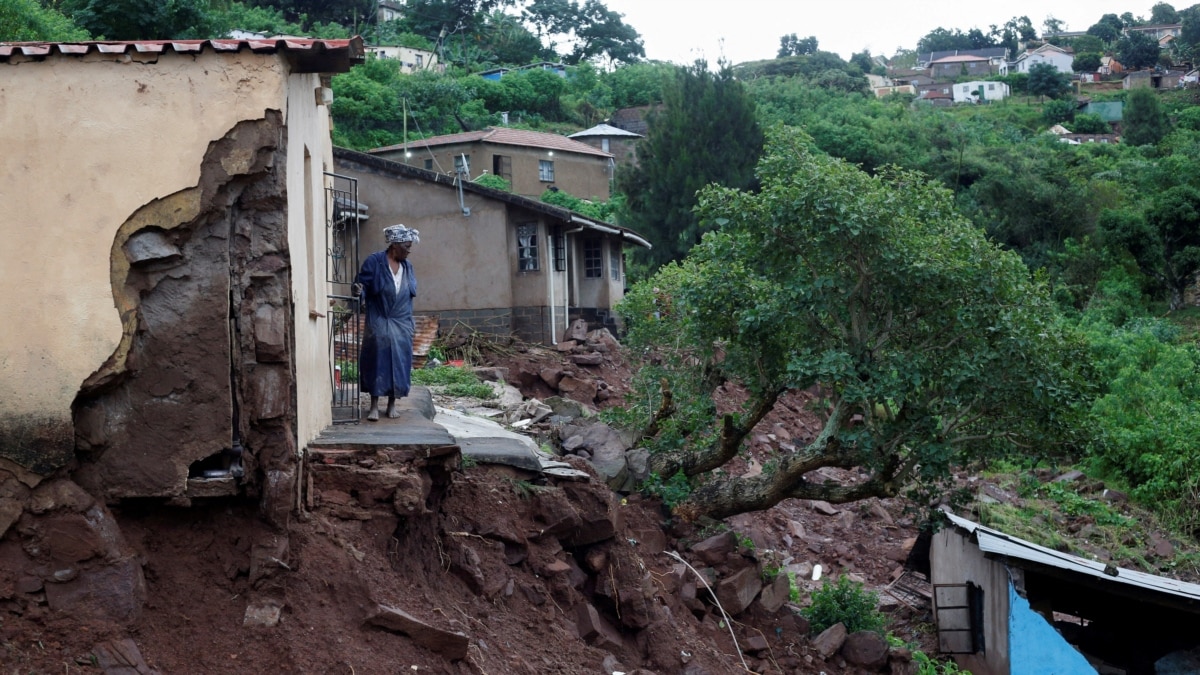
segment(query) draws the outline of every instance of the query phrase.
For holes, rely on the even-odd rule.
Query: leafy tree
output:
[[[1052,35],[1059,33],[1063,31],[1063,22],[1049,14],[1043,22],[1043,36]]]
[[[707,229],[693,212],[697,191],[711,182],[743,189],[752,183],[754,166],[761,151],[763,135],[756,119],[754,105],[742,83],[735,78],[728,64],[722,61],[716,73],[710,72],[706,61],[698,60],[692,66],[677,69],[675,77],[664,91],[665,110],[653,116],[647,138],[639,143],[637,151],[638,166],[617,173],[617,187],[628,198],[619,222],[648,235],[654,246],[649,253],[648,262],[654,266],[682,258]]]
[[[612,91],[612,107],[619,108],[648,105],[662,102],[664,88],[674,77],[676,69],[674,65],[664,62],[644,62],[621,67],[604,74],[601,79]]]
[[[72,42],[89,40],[90,36],[86,30],[81,28],[60,12],[52,8],[44,7],[36,0],[0,0],[0,41],[41,41]]]
[[[1196,45],[1200,43],[1200,4],[1197,4],[1180,11],[1181,32],[1178,40],[1192,48]]]
[[[1104,41],[1092,35],[1084,35],[1072,39],[1070,45],[1077,55],[1085,53],[1097,53],[1103,56],[1104,50]]]
[[[1097,52],[1084,52],[1076,55],[1073,61],[1072,68],[1075,72],[1095,72],[1100,68],[1102,55]]]
[[[1120,28],[1116,28],[1110,23],[1098,22],[1087,29],[1087,35],[1096,37],[1101,40],[1106,44],[1110,44],[1120,36],[1121,32]]]
[[[256,32],[268,35],[300,35],[305,33],[304,28],[300,24],[289,22],[280,10],[267,6],[247,5],[241,2],[232,2],[217,13],[216,21],[222,28],[224,32],[235,29]]]
[[[1200,432],[1200,354],[1195,345],[1178,339],[1178,328],[1166,321],[1140,319],[1117,328],[1099,321],[1086,326],[1092,357],[1097,366],[1099,379],[1107,387],[1093,404],[1092,417],[1098,435],[1090,454],[1098,469],[1128,481],[1134,497],[1153,506],[1170,523],[1182,531],[1195,532],[1200,525],[1200,455],[1194,440]]]
[[[664,267],[654,278],[635,286],[621,307],[633,346],[652,345],[662,356],[661,367],[646,368],[639,376],[640,387],[666,379],[658,396],[640,388],[646,407],[631,411],[642,420],[652,471],[661,477],[683,472],[696,486],[676,513],[720,517],[771,506],[787,498],[819,499],[839,503],[896,493],[912,481],[929,484],[948,474],[951,465],[964,459],[1013,452],[1029,443],[1048,448],[1068,441],[1082,397],[1075,341],[1067,334],[1044,285],[1032,280],[1017,256],[1000,250],[952,208],[952,195],[914,172],[886,171],[875,177],[812,150],[802,132],[777,127],[758,170],[761,187],[756,193],[712,186],[702,192],[698,212],[715,227],[683,262]],[[796,449],[770,457],[761,476],[747,477],[716,471],[737,454],[748,434],[788,390],[818,391],[812,405],[823,425]],[[740,412],[717,415],[710,395],[725,380],[743,385],[750,396]],[[848,487],[804,479],[807,473],[824,466],[865,469],[870,477]]]
[[[863,74],[868,74],[873,71],[875,64],[868,49],[851,55],[849,62],[852,65],[858,67]]]
[[[624,23],[622,14],[608,9],[598,0],[585,0],[582,4],[573,0],[532,0],[523,10],[522,16],[534,27],[539,37],[543,36],[550,40],[552,48],[557,46],[556,39],[561,38],[567,40],[572,49],[563,57],[566,62],[574,64],[586,59],[602,57],[613,63],[634,63],[645,56],[641,35],[636,30]]]
[[[113,40],[187,39],[211,38],[221,33],[207,0],[65,0],[62,4],[63,11],[77,24],[95,36]]]
[[[977,48],[971,37],[957,29],[951,31],[939,26],[921,38],[917,44],[917,52],[922,53],[928,53],[938,51],[965,50]]]
[[[1107,211],[1102,214],[1099,226],[1109,246],[1122,248],[1130,253],[1142,273],[1155,280],[1168,292],[1171,310],[1182,308],[1184,290],[1194,282],[1200,269],[1200,189],[1190,186],[1176,185],[1158,194],[1143,213],[1128,209]]]
[[[1127,97],[1123,114],[1122,135],[1122,142],[1134,146],[1157,144],[1167,133],[1167,122],[1160,105],[1157,94],[1148,87],[1140,87],[1132,90]]]
[[[1130,32],[1119,39],[1117,43],[1117,58],[1127,69],[1139,69],[1153,66],[1158,62],[1160,51],[1158,43],[1152,36],[1143,32]]]
[[[544,47],[541,40],[522,24],[516,16],[500,11],[493,11],[484,21],[480,32],[474,39],[481,50],[489,54],[492,61],[499,64],[518,64],[523,65],[537,61],[556,58],[554,52]]]
[[[280,10],[288,21],[309,26],[319,23],[324,24],[336,24],[359,31],[361,26],[374,22],[374,14],[377,3],[373,0],[250,0],[251,4],[262,7],[268,7]]]
[[[1180,18],[1179,14],[1172,5],[1160,1],[1151,7],[1151,15],[1149,21],[1152,24],[1171,24],[1178,23]]]
[[[815,53],[818,48],[818,41],[816,37],[812,36],[802,39],[797,38],[797,34],[793,33],[780,37],[780,48],[777,54],[777,58],[783,58],[789,56],[798,56]]]
[[[1053,100],[1044,104],[1042,117],[1045,123],[1050,126],[1061,123],[1072,121],[1075,116],[1075,111],[1076,107],[1073,101],[1065,100]]]
[[[1112,132],[1109,126],[1098,114],[1081,114],[1074,115],[1073,128],[1074,133],[1089,134],[1107,134]]]
[[[1067,74],[1059,72],[1056,67],[1048,63],[1036,63],[1029,68],[1028,91],[1030,95],[1035,95],[1041,98],[1048,97],[1052,99],[1056,99],[1069,93],[1071,89],[1071,83],[1070,78]]]

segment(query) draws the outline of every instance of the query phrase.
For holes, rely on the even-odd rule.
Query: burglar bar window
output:
[[[583,253],[585,273],[585,278],[594,278],[599,279],[603,277],[602,256],[601,240],[598,238],[589,238],[584,240],[583,245]]]
[[[519,267],[519,271],[534,271],[538,270],[537,225],[533,224],[518,225],[517,232]]]
[[[619,281],[621,277],[622,255],[620,242],[612,241],[610,244],[610,272],[612,281]]]
[[[552,241],[554,268],[555,271],[565,271],[566,267],[565,237],[557,227],[552,237]]]

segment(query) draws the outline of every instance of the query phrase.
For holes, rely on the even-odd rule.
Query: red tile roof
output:
[[[614,156],[597,148],[561,135],[500,127],[490,127],[483,130],[431,137],[401,144],[372,149],[368,153],[379,154],[401,150],[429,148],[448,145],[481,142],[556,150],[604,157],[609,158]]]
[[[296,38],[183,40],[113,41],[68,43],[40,42],[14,42],[0,43],[0,62],[5,62],[15,57],[27,57],[33,60],[40,60],[51,55],[82,56],[90,53],[109,54],[160,54],[165,52],[188,53],[201,53],[207,50],[219,53],[236,53],[244,49],[257,53],[282,53],[297,57],[301,61],[318,60],[327,66],[338,61],[357,62],[363,59],[363,45],[360,37],[336,40]]]

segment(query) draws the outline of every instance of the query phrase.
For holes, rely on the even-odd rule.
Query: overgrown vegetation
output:
[[[863,584],[851,580],[848,575],[842,574],[835,582],[825,581],[821,588],[811,593],[811,605],[800,612],[810,621],[811,632],[815,635],[838,623],[844,624],[848,633],[863,631],[882,632],[886,624],[886,617],[876,609],[878,602],[877,594],[864,590]]]
[[[440,366],[433,368],[424,368],[412,370],[412,384],[417,385],[435,387],[438,392],[449,396],[487,399],[496,398],[496,393],[492,387],[478,379],[474,373],[468,369],[450,366]]]

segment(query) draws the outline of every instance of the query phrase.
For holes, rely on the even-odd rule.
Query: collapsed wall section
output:
[[[287,240],[284,130],[279,113],[271,112],[262,120],[241,122],[208,148],[197,185],[141,207],[120,227],[111,251],[113,294],[124,325],[120,344],[105,364],[84,383],[72,407],[78,465],[73,477],[90,492],[108,501],[134,497],[189,498],[188,478],[240,468],[252,493],[264,488],[285,492],[272,520],[285,519],[290,504],[295,461],[295,390],[290,329],[290,271]]]

